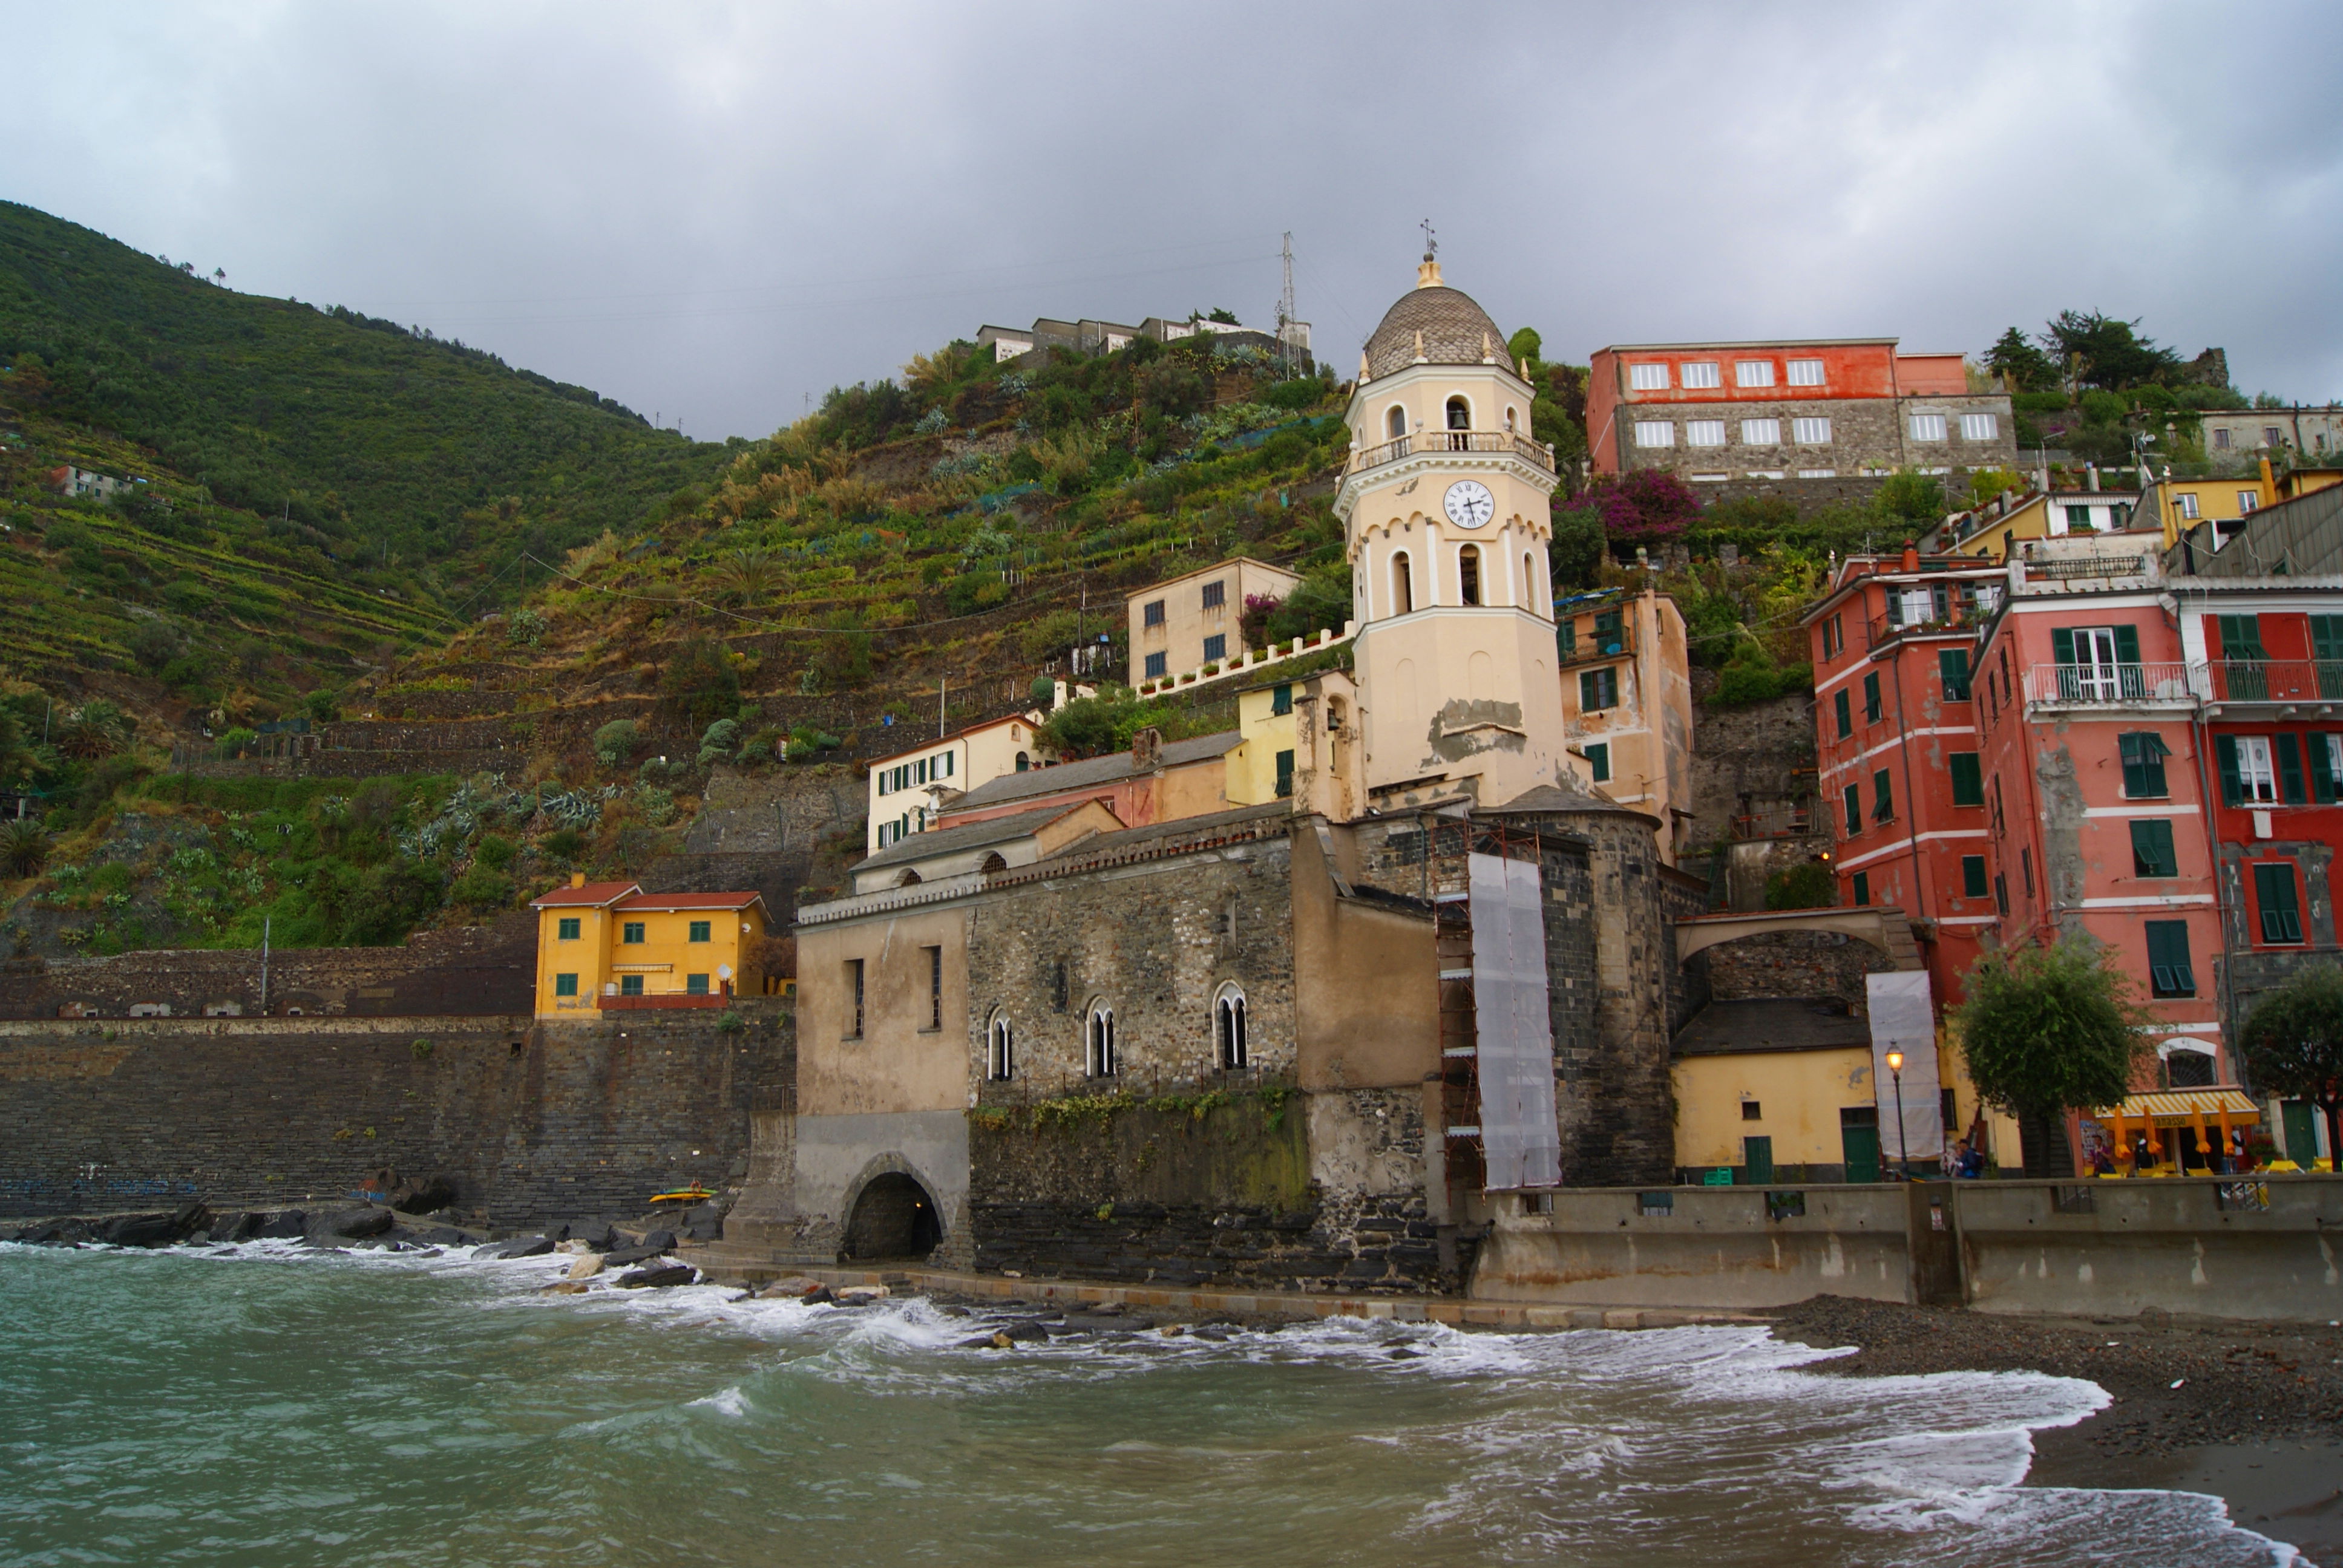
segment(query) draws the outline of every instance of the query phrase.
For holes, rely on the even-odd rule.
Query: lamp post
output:
[[[1901,1070],[1905,1054],[1899,1050],[1892,1050],[1885,1056],[1894,1080],[1898,1132],[1900,1179],[1908,1182],[1909,1173],[1907,1137],[1901,1091]]]

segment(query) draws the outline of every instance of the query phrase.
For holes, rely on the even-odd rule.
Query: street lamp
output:
[[[1904,1062],[1904,1053],[1899,1050],[1891,1050],[1885,1056],[1894,1080],[1898,1132],[1900,1178],[1908,1182],[1909,1175],[1907,1136],[1901,1091],[1901,1068]]]

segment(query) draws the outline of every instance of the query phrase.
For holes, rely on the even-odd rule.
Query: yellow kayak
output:
[[[692,1186],[655,1195],[649,1200],[653,1204],[674,1203],[695,1203],[704,1201],[715,1196],[713,1192],[697,1184]]]

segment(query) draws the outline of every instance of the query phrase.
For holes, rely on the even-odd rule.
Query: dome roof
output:
[[[1393,303],[1365,347],[1369,377],[1383,377],[1416,362],[1419,332],[1423,357],[1433,364],[1481,364],[1492,351],[1499,363],[1510,365],[1505,336],[1488,315],[1466,294],[1437,283],[1414,288]]]

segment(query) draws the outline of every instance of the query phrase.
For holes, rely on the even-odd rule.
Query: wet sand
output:
[[[2088,1379],[2109,1392],[2114,1402],[2078,1426],[2038,1432],[2028,1485],[2197,1491],[2221,1496],[2237,1523],[2300,1548],[2312,1563],[2343,1568],[2343,1329],[2330,1324],[2267,1324],[2176,1319],[2152,1312],[2137,1319],[2028,1319],[1824,1297],[1769,1314],[1780,1339],[1817,1346],[1857,1346],[1859,1353],[1815,1366],[1818,1373],[1852,1376],[2022,1370]]]

